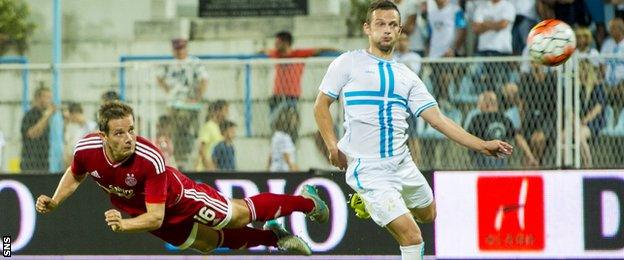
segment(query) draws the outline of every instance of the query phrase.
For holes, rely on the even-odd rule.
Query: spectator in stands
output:
[[[583,166],[588,168],[592,166],[592,161],[591,152],[589,146],[589,142],[590,138],[598,136],[599,132],[606,126],[606,120],[604,114],[604,110],[606,103],[604,90],[599,77],[598,69],[587,60],[581,60],[579,64],[579,75],[581,86],[580,96],[581,104],[580,118],[581,120],[581,130],[580,134],[581,138],[580,143],[581,158],[583,163]]]
[[[592,46],[593,42],[593,37],[590,29],[586,27],[578,27],[575,29],[576,41],[576,51],[580,54],[585,55],[591,57],[589,59],[593,66],[600,66],[600,61],[595,58],[591,58],[594,57],[599,56],[598,50]]]
[[[220,128],[223,140],[218,143],[214,148],[212,156],[217,170],[226,171],[236,171],[236,159],[234,146],[233,141],[236,135],[236,124],[229,120],[225,120],[220,124]]]
[[[426,9],[426,1],[422,0],[393,0],[398,9],[401,16],[402,31],[408,36],[409,42],[408,49],[413,52],[417,53],[421,57],[425,57],[425,41],[427,34],[426,22],[423,16]],[[359,25],[363,24],[363,22]]]
[[[474,116],[468,124],[467,131],[482,139],[489,140],[492,138],[507,141],[511,140],[515,135],[515,131],[511,121],[505,114],[499,111],[498,106],[498,101],[495,92],[491,91],[486,91],[479,95],[479,99],[477,105],[480,113]],[[507,159],[489,158],[473,151],[469,151],[473,160],[474,166],[479,169],[486,169],[503,168],[507,163]]]
[[[435,0],[435,3],[428,7],[428,13],[427,18],[431,29],[429,49],[428,53],[430,58],[454,57],[465,53],[463,47],[465,45],[466,23],[465,17],[461,8],[457,5],[449,2],[449,0]],[[449,88],[454,83],[456,87],[463,76],[463,74],[455,63],[431,63],[432,72],[431,79],[432,77],[433,88]]]
[[[272,172],[279,172],[298,171],[299,169],[296,163],[296,148],[292,136],[296,134],[296,130],[299,123],[299,116],[296,110],[291,107],[287,107],[280,110],[276,119],[273,124],[274,132],[271,141],[271,153],[269,159],[269,170]]]
[[[410,50],[409,49],[409,39],[406,33],[401,33],[398,44],[396,46],[396,50],[394,53],[396,61],[404,64],[408,67],[415,73],[418,74],[420,71],[421,64],[420,61],[423,58],[416,53]]]
[[[200,171],[211,171],[216,170],[214,159],[212,156],[214,148],[223,138],[219,125],[228,118],[229,110],[229,106],[225,100],[218,100],[211,103],[208,108],[208,114],[205,123],[201,126],[198,139],[199,145],[198,153],[199,157],[195,170]]]
[[[466,22],[465,17],[462,9],[457,5],[449,1],[451,0],[435,0],[435,5],[428,7],[428,13],[427,17],[429,26],[431,31],[429,49],[428,53],[430,58],[449,57],[453,57],[460,53],[464,53],[463,47],[465,46]]]
[[[208,85],[208,74],[203,66],[199,63],[199,59],[188,55],[187,44],[187,39],[174,39],[172,42],[173,55],[175,59],[176,63],[166,65],[158,72],[157,79],[159,85],[169,96],[169,115],[175,119],[175,126],[173,129],[173,139],[175,147],[175,156],[181,169],[189,169],[190,161],[189,154],[191,153],[195,136],[199,127],[199,112],[202,107],[201,103]]]
[[[100,99],[102,104],[114,101],[119,101],[120,99],[119,95],[116,91],[112,91],[107,91],[106,92],[102,94]]]
[[[605,89],[609,103],[615,107],[620,107],[624,98],[624,61],[620,58],[612,58],[605,61],[605,82],[606,84]],[[624,20],[621,18],[615,18],[609,22],[609,32],[611,36],[602,45],[600,53],[603,54],[612,54],[624,55]]]
[[[296,107],[302,91],[301,80],[304,68],[304,63],[293,63],[291,64],[277,64],[275,67],[275,77],[273,89],[273,95],[269,101],[270,109],[273,113],[277,107],[284,106],[291,106]],[[303,58],[315,56],[325,51],[335,51],[334,49],[324,48],[294,49],[293,46],[294,39],[291,33],[287,31],[280,31],[275,36],[274,49],[264,51],[267,56],[273,58]]]
[[[37,88],[34,93],[34,98],[31,109],[27,111],[22,120],[21,127],[22,144],[21,157],[21,161],[20,165],[22,172],[35,173],[47,172],[49,169],[48,155],[49,145],[49,120],[56,110],[56,108],[52,101],[52,94],[49,88],[42,85]]]
[[[163,115],[159,117],[158,122],[156,126],[156,138],[153,143],[162,151],[164,158],[167,164],[173,167],[177,167],[177,162],[175,158],[175,147],[173,143],[172,133],[174,125],[174,119],[167,115]]]
[[[539,19],[536,7],[536,0],[513,0],[512,3],[516,11],[516,16],[513,24],[512,31],[512,46],[514,55],[521,55],[524,48],[526,44],[526,40],[529,32],[532,28],[539,20]]]
[[[544,166],[552,161],[552,157],[554,150],[556,136],[555,135],[557,94],[556,87],[556,74],[539,63],[532,62],[530,68],[530,72],[521,74],[520,79],[520,88],[519,93],[521,105],[520,113],[521,117],[521,124],[520,131],[528,141],[530,149],[540,166]]]
[[[83,112],[82,106],[78,103],[74,102],[70,102],[67,107],[64,111],[65,123],[64,139],[65,143],[64,148],[64,155],[65,165],[69,166],[73,158],[73,154],[74,148],[77,143],[81,138],[97,129],[97,124],[93,121],[86,118]]]
[[[511,55],[513,50],[512,45],[512,28],[516,14],[514,6],[508,0],[492,0],[483,2],[476,7],[472,23],[473,30],[478,36],[477,55],[482,56],[504,56]],[[508,81],[510,70],[510,64],[502,62],[486,62],[481,73],[481,79],[486,83],[485,90],[492,90]]]
[[[478,36],[478,45],[477,49],[480,56],[506,56],[512,54],[512,38],[511,31],[515,19],[516,13],[514,6],[506,0],[490,0],[477,6],[472,23],[473,30]]]

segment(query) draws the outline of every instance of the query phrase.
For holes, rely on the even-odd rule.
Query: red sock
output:
[[[293,211],[308,213],[312,211],[315,206],[314,202],[310,199],[305,198],[301,196],[283,195],[281,194],[265,193],[260,194],[244,199],[250,211],[251,219],[253,221],[265,221],[275,219],[279,217],[290,215]]]
[[[220,247],[226,247],[232,249],[238,249],[254,247],[260,245],[277,247],[277,243],[278,239],[274,232],[270,230],[263,230],[247,227],[236,229],[223,229],[221,235],[221,240]]]

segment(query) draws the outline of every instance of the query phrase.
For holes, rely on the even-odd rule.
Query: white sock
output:
[[[421,260],[423,259],[424,251],[424,242],[421,243],[416,245],[404,246],[400,246],[401,256],[402,256],[401,260]]]

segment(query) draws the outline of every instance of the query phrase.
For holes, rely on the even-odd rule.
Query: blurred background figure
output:
[[[224,171],[236,171],[236,159],[235,150],[234,146],[233,141],[236,136],[236,124],[228,120],[224,120],[226,121],[221,122],[220,127],[221,133],[223,137],[223,140],[217,143],[213,151],[212,156],[217,170]]]
[[[177,162],[175,158],[175,149],[173,141],[173,127],[175,126],[174,119],[167,115],[161,115],[158,119],[156,130],[156,137],[154,143],[161,151],[167,164],[173,167],[177,167]]]
[[[275,65],[275,74],[273,90],[273,95],[269,101],[270,111],[274,112],[276,108],[283,106],[291,106],[296,107],[302,91],[301,80],[304,70],[305,65],[302,63],[295,63],[291,64],[279,64]],[[305,58],[319,55],[322,51],[335,51],[335,49],[323,48],[313,48],[299,49],[293,48],[294,38],[290,31],[282,31],[275,34],[274,49],[265,50],[264,53],[271,58]]]
[[[220,125],[222,123],[228,118],[229,110],[229,106],[227,102],[223,100],[218,100],[211,103],[208,107],[208,114],[206,118],[206,122],[202,125],[199,132],[198,141],[199,146],[198,151],[198,159],[196,165],[195,170],[200,171],[211,171],[216,170],[214,159],[212,156],[214,148],[219,142],[223,140],[223,136],[221,132]]]
[[[592,167],[593,163],[592,156],[589,144],[592,138],[597,137],[600,132],[606,125],[605,116],[606,97],[603,85],[599,78],[599,73],[598,68],[593,65],[589,60],[582,60],[579,64],[579,69],[581,88],[580,94],[581,106],[580,117],[581,121],[580,138],[581,158],[582,166],[588,168]]]
[[[421,62],[422,57],[418,54],[414,52],[409,49],[410,44],[408,36],[406,33],[402,32],[399,38],[399,41],[396,47],[396,51],[394,53],[396,61],[404,64],[414,72],[418,75],[420,71],[421,67]]]
[[[120,101],[120,99],[119,94],[115,91],[110,90],[105,92],[101,95],[100,101],[102,104],[114,101]]]
[[[49,126],[50,118],[57,109],[52,102],[52,94],[49,88],[41,84],[34,92],[34,98],[32,102],[32,107],[23,117],[21,126],[22,146],[20,167],[23,173],[43,173],[48,172],[49,168],[48,156],[50,144],[49,135],[50,130]]]
[[[97,125],[94,120],[89,120],[85,117],[82,106],[78,103],[74,102],[70,102],[64,110],[65,122],[64,141],[64,161],[66,166],[69,166],[73,158],[73,154],[74,148],[77,142],[83,137],[87,134],[97,130]]]
[[[289,108],[285,108],[278,112],[277,118],[274,122],[273,127],[274,131],[271,140],[271,153],[269,159],[269,171],[274,172],[279,172],[298,171],[299,169],[296,163],[296,148],[292,136],[297,135],[299,120],[299,116],[296,110]]]
[[[161,70],[158,72],[157,79],[159,86],[168,94],[169,114],[172,118],[175,118],[173,132],[173,139],[175,147],[175,156],[182,170],[188,170],[191,159],[190,154],[193,148],[194,140],[199,127],[199,112],[202,107],[202,103],[208,84],[208,74],[203,65],[199,63],[199,59],[189,55],[187,47],[188,42],[186,39],[179,38],[171,40],[171,44],[174,58],[174,63],[162,66]]]
[[[599,52],[594,46],[594,42],[591,30],[586,27],[578,27],[575,29],[576,43],[577,41],[576,51],[580,54],[588,56],[593,66],[600,66],[600,60],[596,58],[599,56]]]
[[[521,55],[523,50],[526,45],[526,39],[530,31],[533,27],[540,19],[537,12],[536,5],[536,1],[542,1],[540,0],[514,0],[510,2],[513,4],[516,11],[516,15],[515,19],[513,23],[512,32],[512,47],[514,55]]]

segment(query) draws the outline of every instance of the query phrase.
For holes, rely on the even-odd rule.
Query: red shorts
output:
[[[193,187],[186,188],[182,191],[178,202],[165,210],[165,216],[162,227],[158,229],[150,232],[153,234],[172,245],[188,247],[188,240],[194,240],[193,227],[195,223],[206,225],[215,229],[220,229],[228,224],[232,216],[232,209],[230,200],[215,189],[205,184],[198,184]]]

